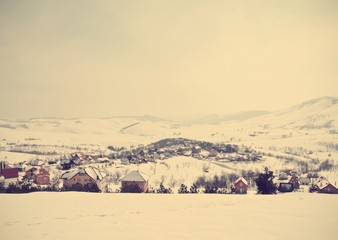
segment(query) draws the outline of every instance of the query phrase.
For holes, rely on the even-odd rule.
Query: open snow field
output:
[[[0,226],[0,239],[7,240],[26,239],[64,239],[160,239],[192,239],[196,240],[203,239],[288,239],[337,239],[338,195],[332,195],[301,193],[282,194],[270,196],[256,195],[252,192],[247,195],[212,195],[208,194],[188,195],[170,194],[102,194],[70,192],[66,193],[36,193],[15,195],[11,194],[0,194],[1,211]]]

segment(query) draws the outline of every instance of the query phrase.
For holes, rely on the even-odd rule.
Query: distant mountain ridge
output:
[[[81,123],[91,120],[101,121],[98,125],[107,126],[113,126],[110,124],[119,124],[118,129],[134,124],[136,122],[140,122],[141,125],[147,124],[149,126],[153,126],[157,125],[161,128],[166,125],[175,128],[192,125],[218,125],[224,123],[249,124],[263,126],[303,129],[305,128],[314,129],[327,128],[338,129],[338,98],[334,97],[320,97],[311,99],[285,109],[271,112],[265,111],[247,111],[226,115],[218,115],[214,114],[186,121],[170,120],[150,115],[118,116],[103,118],[59,118],[55,117],[41,118],[34,118],[27,120],[8,120],[4,119],[0,120],[0,128],[14,129],[19,128],[28,128],[42,124],[47,124],[54,128],[59,126],[66,122],[73,122],[77,124],[67,127],[67,129],[79,129],[76,131],[80,132]],[[135,126],[135,128],[140,126]]]
[[[230,121],[242,121],[253,118],[265,115],[269,113],[271,113],[267,111],[244,111],[246,112],[235,113],[237,114],[225,115],[217,115],[215,114],[206,116],[195,120],[189,121],[189,123],[194,124],[219,124],[223,122]]]
[[[326,102],[328,107],[335,105],[338,103],[338,98],[326,96],[324,97],[322,97],[311,99],[295,106],[297,108],[302,108],[310,106],[312,106],[321,102]]]
[[[257,119],[257,124],[258,122],[262,125],[269,125],[275,127],[289,128],[304,129],[316,129],[327,128],[325,129],[333,128],[338,129],[338,98],[332,97],[321,97],[319,98],[312,99],[286,109],[281,110],[272,112],[262,117]]]

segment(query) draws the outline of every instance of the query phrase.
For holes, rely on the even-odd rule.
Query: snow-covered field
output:
[[[0,206],[2,206],[0,221],[0,239],[9,240],[23,239],[27,240],[32,239],[130,239],[180,239],[184,240],[215,239],[288,239],[337,239],[338,195],[333,195],[302,193],[293,193],[268,196],[256,195],[251,192],[247,195],[218,195],[198,194],[184,195],[174,194],[170,195],[160,194],[103,194],[66,192],[68,193],[36,193],[15,195],[5,194],[0,194]]]
[[[187,239],[299,239],[337,239],[336,232],[338,212],[338,195],[309,194],[307,191],[269,196],[255,195],[252,188],[248,195],[220,195],[200,194],[194,195],[166,194],[97,194],[66,192],[20,194],[22,195],[0,194],[0,240],[21,239]],[[297,162],[289,162],[276,157],[292,155],[296,159],[310,163],[314,160],[321,162],[327,159],[337,164],[338,158],[338,124],[338,100],[330,98],[320,98],[294,107],[243,121],[229,121],[216,124],[196,123],[192,124],[137,118],[85,119],[35,119],[23,121],[0,120],[0,159],[12,163],[40,159],[44,160],[57,159],[64,154],[79,151],[109,154],[108,146],[131,148],[140,144],[148,144],[164,138],[180,137],[205,141],[230,143],[251,148],[266,154],[261,162],[217,162],[213,160],[199,160],[189,157],[173,157],[156,163],[122,165],[117,162],[112,165],[96,166],[108,173],[124,175],[129,171],[138,170],[150,176],[149,184],[157,188],[160,182],[177,190],[180,184],[184,182],[188,187],[200,176],[211,177],[218,174],[254,170],[260,171],[266,166],[277,172],[282,169],[297,169]],[[329,172],[319,173],[336,184],[338,177],[336,168]],[[209,173],[202,171],[205,166],[209,167]],[[111,188],[119,188],[118,184]]]

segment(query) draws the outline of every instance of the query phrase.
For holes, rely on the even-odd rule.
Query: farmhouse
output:
[[[137,171],[134,171],[130,172],[120,180],[122,187],[121,185],[122,190],[131,188],[132,187],[138,187],[142,192],[146,192],[148,189],[148,182],[149,176],[146,175]]]
[[[246,194],[247,192],[248,184],[246,180],[242,177],[238,178],[235,182],[234,187],[234,192],[237,194]]]
[[[70,187],[77,184],[83,185],[90,184],[98,184],[103,178],[102,174],[97,168],[93,167],[88,167],[80,169],[64,173],[61,177],[63,181],[64,186]]]

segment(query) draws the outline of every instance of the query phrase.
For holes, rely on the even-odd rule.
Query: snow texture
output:
[[[172,195],[158,194],[107,194],[66,192],[68,193],[38,193],[14,195],[0,194],[0,206],[6,206],[2,208],[0,222],[0,238],[5,240],[34,239],[43,239],[47,240],[62,239],[66,240],[71,239],[147,239],[151,240],[166,239],[198,240],[207,239],[255,239],[264,240],[279,239],[284,240],[288,238],[314,240],[314,239],[329,240],[337,239],[336,233],[338,210],[337,206],[338,196],[333,195],[302,193],[292,193],[266,196],[256,195],[251,192],[247,195],[240,195],[176,194]]]

